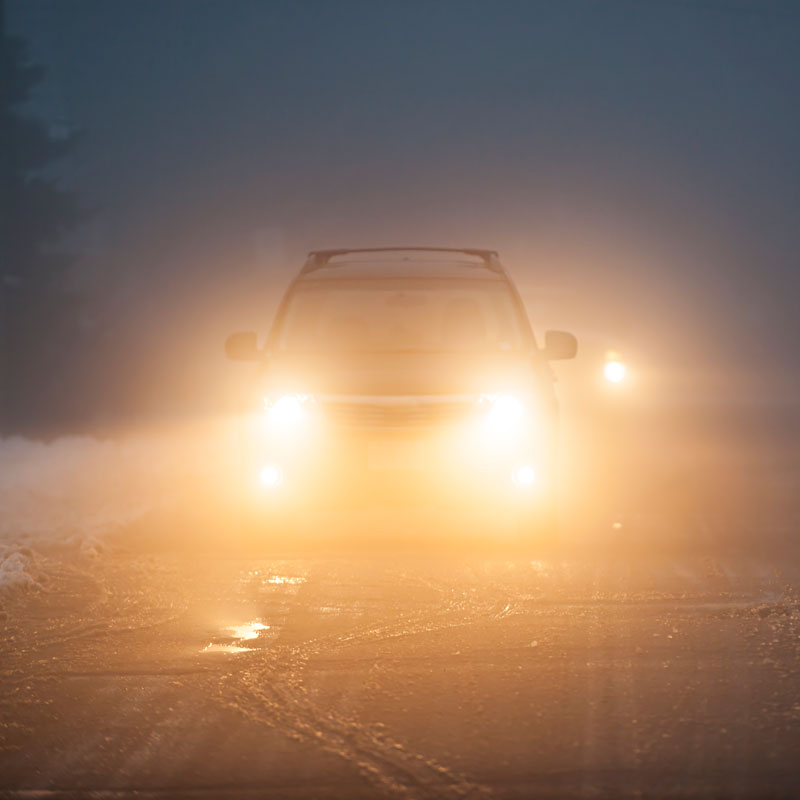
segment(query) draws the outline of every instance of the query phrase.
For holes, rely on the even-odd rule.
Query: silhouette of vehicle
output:
[[[235,332],[225,342],[229,359],[255,362],[252,413],[248,416],[245,494],[274,513],[333,507],[448,505],[466,513],[478,507],[499,519],[512,515],[519,538],[533,542],[554,532],[558,409],[550,361],[575,357],[577,345],[574,335],[561,331],[546,331],[542,347],[537,344],[519,294],[493,250],[404,247],[314,251],[287,290],[262,348],[255,332]]]

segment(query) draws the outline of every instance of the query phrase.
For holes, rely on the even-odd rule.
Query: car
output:
[[[243,491],[255,507],[283,518],[310,508],[419,507],[450,508],[464,515],[481,512],[489,519],[512,520],[513,538],[532,543],[553,535],[555,529],[558,407],[550,361],[574,358],[578,345],[572,333],[546,330],[542,347],[537,343],[520,296],[495,251],[470,248],[382,247],[312,251],[285,293],[262,348],[255,331],[235,332],[225,341],[226,356],[235,361],[254,362],[243,486]]]

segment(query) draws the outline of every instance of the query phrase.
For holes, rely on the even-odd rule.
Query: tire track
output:
[[[502,616],[510,607],[507,596],[484,598],[451,583],[426,577],[412,580],[435,591],[441,599],[417,611],[403,614],[378,624],[370,623],[355,627],[345,634],[335,633],[309,639],[299,645],[280,647],[264,654],[261,663],[250,668],[235,682],[221,679],[217,702],[259,724],[283,730],[292,738],[313,742],[352,765],[384,795],[392,797],[481,798],[490,796],[489,789],[448,768],[433,758],[411,751],[381,730],[375,730],[350,717],[327,710],[309,698],[303,675],[313,658],[348,647],[379,644],[412,636],[433,634]],[[296,604],[306,603],[306,595],[315,589],[310,580],[295,597]],[[409,575],[394,571],[389,577],[400,585],[408,585]]]

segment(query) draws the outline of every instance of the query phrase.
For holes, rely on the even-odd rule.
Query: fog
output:
[[[800,610],[800,399],[799,341],[800,5],[792,0],[447,0],[379,3],[317,0],[0,0],[0,795],[435,798],[798,797]],[[406,246],[495,249],[531,320],[536,347],[499,265],[486,252],[440,268],[456,278],[434,304],[429,292],[368,302],[353,292],[322,326],[317,304],[307,314],[317,361],[298,347],[260,351],[288,285],[313,249]],[[395,255],[391,282],[404,286],[411,270]]]
[[[7,2],[7,28],[29,40],[32,57],[49,71],[28,105],[52,124],[81,131],[76,148],[57,168],[90,214],[64,245],[78,256],[68,278],[92,298],[85,316],[94,333],[66,355],[58,387],[65,401],[82,387],[70,410],[71,426],[91,427],[92,420],[219,408],[218,343],[231,327],[266,326],[283,286],[310,248],[386,244],[449,244],[497,248],[518,283],[561,287],[606,309],[602,324],[611,336],[626,335],[648,367],[669,373],[668,385],[725,402],[731,395],[762,401],[799,398],[794,356],[797,230],[793,222],[797,177],[794,149],[800,120],[794,99],[798,82],[797,12],[792,3],[709,2],[530,4],[439,4],[418,7],[339,4],[184,3],[18,2]]]
[[[82,206],[84,218],[54,245],[73,259],[58,280],[81,301],[72,334],[63,337],[37,322],[41,339],[60,338],[44,369],[32,359],[24,413],[8,418],[2,448],[7,532],[24,529],[32,512],[56,515],[60,526],[122,523],[169,492],[154,472],[141,490],[138,474],[174,431],[173,457],[194,470],[184,431],[214,429],[236,415],[247,380],[246,369],[223,361],[222,341],[231,330],[256,329],[263,338],[285,286],[312,247],[400,244],[495,247],[522,292],[537,336],[549,327],[573,330],[581,341],[578,361],[556,366],[563,410],[565,510],[583,531],[625,522],[631,529],[749,529],[788,530],[796,518],[798,401],[796,225],[799,62],[798,9],[784,2],[514,3],[361,4],[221,2],[117,3],[5,2],[5,31],[28,42],[31,60],[47,70],[24,107],[57,137],[80,134],[69,153],[46,169]],[[621,351],[636,379],[614,397],[596,380],[604,351]],[[102,471],[107,489],[87,477]]]

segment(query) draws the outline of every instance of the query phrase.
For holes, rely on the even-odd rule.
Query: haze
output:
[[[0,796],[433,798],[788,798],[800,796],[800,369],[800,269],[800,4],[792,0],[340,1],[264,0],[0,0]],[[278,318],[292,323],[265,340],[289,285],[295,293]],[[384,248],[356,255],[328,248]]]
[[[33,104],[49,121],[81,130],[80,146],[61,169],[92,215],[71,246],[80,254],[74,277],[92,293],[95,324],[113,331],[124,367],[114,376],[118,394],[96,402],[120,413],[218,403],[191,364],[206,359],[228,329],[267,320],[283,285],[309,248],[324,246],[420,243],[498,247],[519,284],[569,287],[572,296],[592,297],[659,368],[692,375],[693,390],[756,400],[798,398],[794,345],[800,333],[794,307],[797,288],[797,140],[800,133],[798,9],[790,2],[522,3],[437,3],[431,4],[15,2],[8,2],[8,28],[30,39],[33,57],[49,69]],[[108,354],[91,368],[93,390],[107,368]],[[157,351],[161,380],[149,382]],[[671,313],[654,315],[654,303]]]

